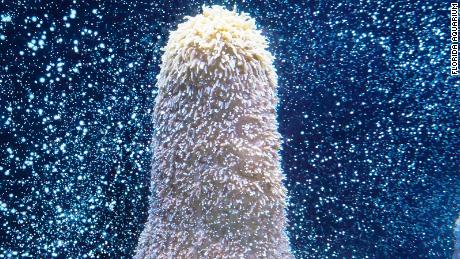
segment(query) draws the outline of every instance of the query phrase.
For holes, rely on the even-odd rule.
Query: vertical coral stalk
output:
[[[280,166],[280,136],[277,130],[276,111],[277,97],[276,93],[277,77],[265,39],[256,28],[254,20],[245,14],[228,11],[217,5],[210,8],[204,7],[203,13],[189,18],[172,32],[165,48],[157,85],[159,90],[155,105],[153,117],[157,131],[154,137],[154,156],[149,216],[136,250],[135,258],[293,258],[286,233],[286,190],[282,184],[283,177]]]

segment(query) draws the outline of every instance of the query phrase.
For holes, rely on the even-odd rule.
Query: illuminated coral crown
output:
[[[182,83],[194,82],[198,79],[224,80],[241,77],[245,79],[265,73],[270,85],[276,87],[276,71],[272,64],[273,56],[266,50],[267,44],[264,36],[256,29],[255,20],[244,13],[239,14],[234,11],[228,11],[219,6],[204,7],[203,13],[193,17],[185,16],[186,21],[178,26],[177,30],[172,32],[167,44],[163,49],[165,52],[162,58],[161,73],[158,78],[165,79],[158,82],[158,87],[167,87],[171,81],[178,80]]]

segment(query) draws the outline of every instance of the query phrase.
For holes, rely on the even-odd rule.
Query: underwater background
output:
[[[282,164],[289,193],[288,231],[295,258],[451,258],[454,246],[454,223],[460,213],[459,130],[459,79],[450,75],[450,1],[166,1],[58,1],[0,0],[0,258],[126,258],[132,256],[140,233],[146,220],[152,150],[150,145],[153,131],[151,117],[156,91],[155,85],[162,53],[170,32],[187,15],[200,14],[202,5],[218,4],[251,14],[268,40],[279,76],[279,130],[283,137]]]

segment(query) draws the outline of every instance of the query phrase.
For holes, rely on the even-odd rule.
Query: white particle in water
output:
[[[77,14],[76,10],[72,9],[70,11],[70,15],[68,16],[72,19],[75,19],[76,18],[76,14]]]
[[[12,17],[10,15],[6,14],[2,14],[0,15],[1,17],[1,22],[10,22],[12,21]]]

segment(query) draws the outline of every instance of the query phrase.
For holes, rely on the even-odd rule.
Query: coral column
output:
[[[204,7],[203,13],[188,19],[171,32],[163,57],[157,84],[158,90],[153,115],[156,132],[154,138],[154,157],[151,181],[151,194],[148,220],[140,237],[135,258],[293,258],[286,233],[286,189],[282,184],[283,176],[280,166],[280,136],[277,130],[276,110],[277,98],[276,92],[277,78],[272,62],[272,56],[267,50],[266,40],[256,28],[255,21],[247,15],[225,10],[217,5],[210,8]]]

